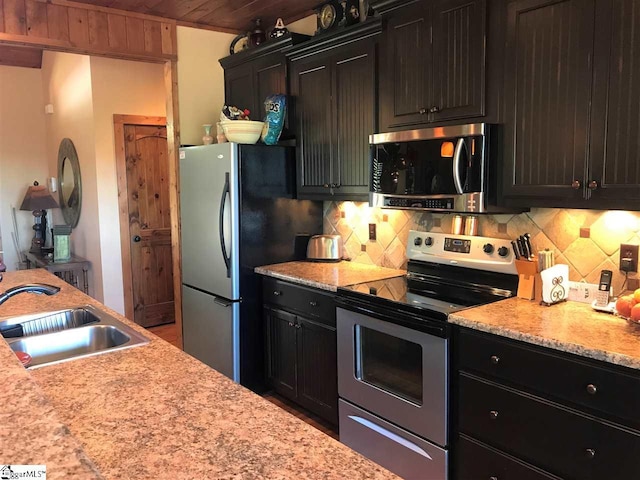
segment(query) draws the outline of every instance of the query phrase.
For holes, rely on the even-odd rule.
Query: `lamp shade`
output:
[[[58,208],[58,205],[56,201],[50,194],[48,190],[45,186],[40,186],[36,180],[33,186],[29,186],[26,194],[21,205],[20,210],[34,211],[35,210],[43,210],[53,208]]]

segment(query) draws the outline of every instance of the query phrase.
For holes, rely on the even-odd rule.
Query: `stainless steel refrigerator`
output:
[[[258,391],[264,387],[264,350],[261,287],[260,277],[253,272],[256,266],[293,260],[303,252],[295,252],[296,238],[322,232],[322,202],[295,200],[295,155],[292,147],[226,144],[180,148],[180,208],[181,214],[183,343],[186,352],[243,385]]]

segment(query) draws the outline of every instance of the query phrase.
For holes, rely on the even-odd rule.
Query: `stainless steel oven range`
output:
[[[408,240],[408,272],[406,276],[339,288],[337,318],[338,342],[338,376],[340,441],[404,478],[412,479],[445,480],[448,475],[449,419],[449,349],[450,327],[446,322],[448,314],[466,308],[499,300],[514,295],[517,287],[517,277],[513,255],[507,240],[424,232],[411,231]]]

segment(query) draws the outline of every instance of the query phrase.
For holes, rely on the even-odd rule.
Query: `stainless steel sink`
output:
[[[85,306],[80,308],[29,316],[15,317],[0,323],[1,329],[13,325],[21,325],[24,333],[23,337],[6,339],[12,350],[25,352],[33,358],[28,368],[32,368],[132,347],[148,343],[148,339],[131,328],[110,315],[91,306]]]

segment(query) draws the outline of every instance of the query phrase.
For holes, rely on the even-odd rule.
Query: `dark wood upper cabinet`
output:
[[[405,3],[388,11],[389,2],[381,9],[385,22],[381,50],[381,63],[379,101],[381,130],[401,129],[417,125],[459,119],[484,116],[485,100],[486,4],[485,0],[444,0],[430,1],[422,0]]]
[[[635,0],[599,0],[596,4],[596,34],[594,62],[594,80],[591,123],[590,164],[588,182],[593,188],[587,190],[591,202],[602,208],[631,208],[628,202],[632,199],[640,199],[640,164],[638,152],[640,152],[640,57],[640,6]]]
[[[377,64],[376,60],[377,36],[381,30],[380,20],[373,21],[320,37],[287,53],[291,61],[291,93],[295,108],[294,129],[296,133],[297,151],[298,198],[320,200],[367,200],[369,185],[369,136],[376,131],[376,72]]]
[[[289,95],[287,76],[287,63],[283,50],[307,40],[309,36],[291,33],[283,37],[272,40],[256,48],[248,50],[220,59],[219,61],[225,71],[225,103],[250,110],[252,119],[260,121],[265,117],[264,101],[268,95],[281,93]],[[285,120],[285,125],[281,138],[286,139],[291,137],[291,133],[288,128],[288,115]]]

